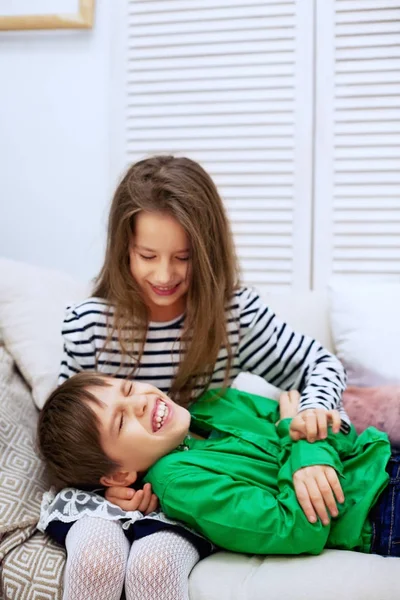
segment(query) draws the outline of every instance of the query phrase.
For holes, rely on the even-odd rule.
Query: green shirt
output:
[[[186,451],[181,447],[158,461],[149,471],[145,479],[151,483],[163,510],[168,517],[182,521],[208,538],[215,544],[228,550],[255,554],[318,554],[325,548],[340,548],[369,552],[371,543],[371,526],[367,515],[389,480],[385,468],[390,456],[390,446],[387,435],[371,427],[358,436],[353,427],[349,434],[329,434],[328,439],[311,444],[305,441],[292,442],[289,433],[290,419],[285,419],[276,427],[279,416],[279,407],[275,401],[228,388],[216,400],[214,391],[206,393],[191,409],[193,428],[205,431],[217,431],[219,435],[206,440],[185,439]],[[339,474],[345,497],[344,505],[339,505],[339,516],[326,527],[319,521],[313,524],[308,521],[298,503],[293,487],[293,473],[302,467],[321,464],[333,466]]]

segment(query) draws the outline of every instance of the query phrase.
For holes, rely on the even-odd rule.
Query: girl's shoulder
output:
[[[98,314],[109,313],[114,307],[106,300],[102,298],[94,297],[90,297],[80,302],[73,304],[67,306],[66,312],[74,313],[78,316],[83,316],[87,314]]]
[[[108,318],[113,316],[114,312],[113,306],[102,298],[91,297],[79,303],[67,306],[65,313],[63,325],[63,334],[66,334],[80,331],[81,332],[88,330],[93,326],[100,325],[102,326],[106,324]]]
[[[236,289],[233,294],[230,302],[228,308],[229,312],[235,312],[239,315],[245,312],[251,308],[254,310],[257,306],[258,309],[262,303],[259,293],[254,288],[243,286]]]
[[[245,331],[254,327],[261,321],[270,320],[275,318],[274,312],[260,296],[259,292],[255,289],[250,287],[244,286],[234,291],[228,312],[228,322],[233,321],[240,325],[241,330]]]

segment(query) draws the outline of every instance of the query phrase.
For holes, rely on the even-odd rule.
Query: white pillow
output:
[[[61,331],[66,305],[85,298],[90,294],[89,285],[78,282],[68,275],[53,270],[37,267],[7,259],[0,259],[0,331],[2,340],[13,357],[22,374],[32,389],[33,398],[37,406],[41,408],[49,393],[56,384],[62,352],[62,342]]]
[[[248,372],[241,372],[234,380],[231,387],[238,390],[252,394],[257,395],[271,399],[278,400],[282,391],[282,390],[271,384],[259,376]]]
[[[333,352],[331,330],[330,332],[328,297],[327,290],[314,290],[302,291],[293,290],[285,292],[278,292],[264,293],[263,298],[267,304],[272,308],[279,318],[286,322],[289,326],[298,332],[309,336],[317,340],[327,349]]]
[[[332,331],[337,355],[344,365],[348,374],[348,383],[353,386],[372,387],[388,384],[400,383],[400,284],[394,283],[351,283],[343,281],[335,282],[330,286],[331,320]]]

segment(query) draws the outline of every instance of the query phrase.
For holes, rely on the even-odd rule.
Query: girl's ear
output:
[[[123,471],[116,471],[110,475],[101,477],[100,482],[103,486],[108,487],[115,487],[113,486],[125,487],[130,485],[134,483],[137,479],[138,474],[134,471],[129,472]]]

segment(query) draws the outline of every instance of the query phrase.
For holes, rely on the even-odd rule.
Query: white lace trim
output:
[[[185,529],[201,538],[206,539],[202,535],[183,523],[170,519],[162,512],[153,512],[145,516],[139,511],[125,511],[108,501],[102,496],[95,492],[97,491],[87,492],[74,488],[66,488],[57,494],[54,488],[43,494],[41,505],[40,517],[37,529],[44,533],[50,523],[54,521],[60,521],[64,523],[69,523],[77,521],[86,516],[101,518],[106,520],[113,521],[119,520],[124,521],[122,527],[126,530],[138,520],[156,520],[174,526],[178,526]]]
[[[44,533],[50,522],[57,520],[66,523],[74,522],[85,516],[96,517],[112,521],[119,520],[124,520],[123,528],[127,529],[132,524],[145,516],[139,511],[124,511],[95,492],[86,492],[73,488],[66,488],[57,494],[53,487],[50,491],[43,493],[39,522],[37,528]]]

